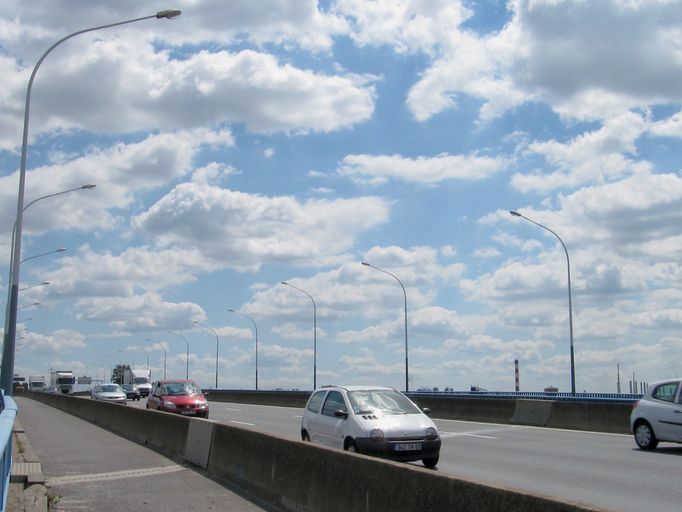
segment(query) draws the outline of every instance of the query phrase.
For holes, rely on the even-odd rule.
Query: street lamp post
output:
[[[189,344],[186,338],[185,338],[181,335],[169,330],[166,331],[166,332],[174,335],[180,338],[185,342],[187,346],[186,367],[186,379],[189,379],[188,375],[189,359]]]
[[[570,354],[570,366],[571,392],[574,397],[576,393],[575,386],[574,344],[573,333],[572,306],[571,281],[570,264],[570,258],[565,244],[558,234],[549,228],[529,218],[516,211],[512,211],[508,212],[513,216],[520,217],[550,232],[558,239],[562,246],[566,256],[567,264],[568,299],[569,315]]]
[[[296,287],[285,281],[281,281],[281,284],[288,286],[301,292],[308,296],[312,302],[313,306],[314,314],[314,360],[313,383],[313,389],[317,389],[316,380],[317,367],[317,363],[316,334],[317,330],[316,325],[316,304],[312,296],[306,291]]]
[[[254,326],[255,338],[255,390],[258,390],[258,331],[256,323],[251,317],[247,315],[237,311],[233,309],[228,309],[228,311],[246,318],[250,320]]]
[[[162,341],[161,343],[160,341],[159,345],[162,350],[163,350],[164,354],[164,381],[166,378],[166,365],[167,355],[165,347]],[[146,341],[153,343],[154,343],[153,340],[147,338]]]
[[[218,389],[218,373],[219,351],[219,338],[217,332],[211,327],[197,321],[193,321],[194,324],[201,326],[211,331],[215,335],[216,339],[216,351],[215,374],[215,388]]]
[[[19,272],[19,264],[21,252],[22,227],[23,219],[26,166],[28,142],[28,134],[31,90],[37,72],[40,66],[49,53],[62,43],[75,36],[89,32],[144,20],[153,18],[162,19],[169,19],[180,15],[182,11],[173,9],[160,11],[153,15],[85,29],[74,32],[60,39],[46,50],[35,65],[28,82],[26,94],[24,117],[17,203],[16,227],[12,245],[13,257],[11,263],[11,278],[9,283],[10,297],[8,304],[10,311],[8,321],[5,325],[7,334],[3,348],[2,366],[0,373],[0,388],[4,389],[7,395],[13,395],[12,387],[14,367],[14,356],[16,332],[16,319]]]
[[[361,262],[362,265],[373,268],[394,278],[398,282],[402,289],[404,294],[404,327],[405,349],[405,392],[409,392],[409,377],[408,354],[408,326],[407,299],[405,287],[399,278],[393,274],[366,262]]]

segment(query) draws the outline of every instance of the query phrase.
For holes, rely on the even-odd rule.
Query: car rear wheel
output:
[[[430,469],[431,469],[435,468],[438,463],[439,459],[439,455],[435,457],[422,459],[424,466]]]
[[[658,443],[652,428],[647,422],[643,421],[636,425],[635,430],[635,440],[637,444],[641,449],[646,450],[651,450],[655,449]]]

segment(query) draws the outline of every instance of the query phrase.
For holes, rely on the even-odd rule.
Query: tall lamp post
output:
[[[393,274],[366,262],[361,262],[362,265],[375,269],[394,278],[402,288],[404,295],[404,327],[405,349],[405,392],[409,392],[409,377],[408,354],[408,320],[407,299],[405,287],[399,278]]]
[[[512,211],[508,212],[513,216],[520,217],[550,232],[558,239],[562,246],[566,255],[567,267],[568,296],[569,318],[570,350],[570,366],[571,392],[574,397],[576,393],[575,386],[574,344],[573,333],[572,306],[571,281],[570,264],[569,255],[565,244],[558,234],[549,228],[529,218],[516,211]]]
[[[216,341],[216,351],[215,374],[215,388],[218,389],[218,373],[219,351],[219,338],[217,332],[211,327],[197,321],[193,321],[193,323],[209,330],[215,335]]]
[[[258,332],[256,322],[249,316],[233,309],[228,309],[228,311],[246,318],[250,320],[254,326],[255,338],[255,390],[258,390]]]
[[[316,381],[317,365],[316,360],[317,362],[316,337],[316,330],[317,332],[316,323],[316,305],[314,300],[312,296],[306,291],[296,287],[285,281],[281,281],[281,284],[288,286],[303,293],[309,297],[312,302],[313,306],[314,316],[314,360],[313,383],[313,389],[317,389]]]
[[[164,381],[166,378],[166,367],[167,355],[165,347],[163,344],[163,342],[160,342],[159,345],[162,350],[163,350],[164,354]],[[146,341],[153,343],[154,343],[153,340],[149,339],[146,339]]]
[[[166,331],[166,332],[174,335],[180,338],[185,342],[187,346],[186,365],[186,379],[189,379],[188,375],[189,359],[189,344],[186,338],[185,338],[181,335],[169,330]]]
[[[8,303],[10,310],[8,321],[6,325],[7,336],[3,348],[2,366],[0,372],[0,388],[4,389],[7,395],[13,395],[12,387],[14,367],[14,356],[16,332],[16,317],[19,274],[19,264],[21,252],[21,247],[26,167],[28,140],[28,134],[31,90],[37,72],[40,66],[49,53],[62,43],[75,36],[89,32],[153,18],[162,19],[168,19],[180,16],[181,10],[173,10],[160,11],[153,15],[85,29],[77,31],[62,38],[47,49],[39,59],[34,67],[27,86],[24,119],[17,204],[16,227],[12,243],[13,257],[11,263],[11,279],[9,283],[9,293],[10,299]]]

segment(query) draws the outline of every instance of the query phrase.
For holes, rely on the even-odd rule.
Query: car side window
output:
[[[318,391],[312,395],[308,403],[307,409],[312,412],[319,413],[323,398],[326,391]]]
[[[656,387],[652,394],[652,397],[659,400],[670,402],[674,402],[677,394],[678,388],[678,383],[666,383],[668,384],[663,384]]]
[[[322,414],[328,416],[334,416],[335,411],[338,410],[347,411],[345,402],[341,393],[337,391],[330,391],[328,394],[322,410]]]

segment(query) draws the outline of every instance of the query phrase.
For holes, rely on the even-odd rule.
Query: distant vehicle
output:
[[[56,388],[53,386],[47,386],[44,390],[44,392],[49,393],[56,393],[58,392]]]
[[[682,443],[682,378],[665,381],[657,382],[649,386],[643,396],[633,407],[631,415],[631,428],[638,446],[645,450],[654,450],[660,441]]]
[[[441,441],[435,424],[426,414],[429,409],[421,410],[407,397],[391,387],[329,386],[316,389],[309,399],[303,414],[301,436],[304,441],[311,441],[352,452],[356,452],[404,462],[421,460],[426,467],[433,468],[438,464]]]
[[[185,415],[208,418],[209,412],[209,406],[204,394],[198,386],[191,380],[167,380],[154,382],[152,386],[152,390],[147,402],[146,408]]]
[[[123,375],[123,380],[122,384],[132,384],[137,386],[142,397],[148,396],[151,390],[151,370],[129,369],[125,369]]]
[[[128,399],[135,400],[139,401],[141,399],[141,395],[140,391],[138,387],[132,384],[124,384],[122,387]]]
[[[113,383],[103,383],[95,386],[91,391],[91,398],[95,400],[105,401],[115,403],[126,404],[127,401],[126,394],[120,385]]]
[[[54,387],[60,392],[64,394],[72,394],[74,386],[76,382],[76,379],[72,371],[63,370],[51,371],[50,386]]]
[[[43,391],[46,387],[46,378],[43,376],[37,375],[29,376],[29,388],[28,386],[29,391]]]

